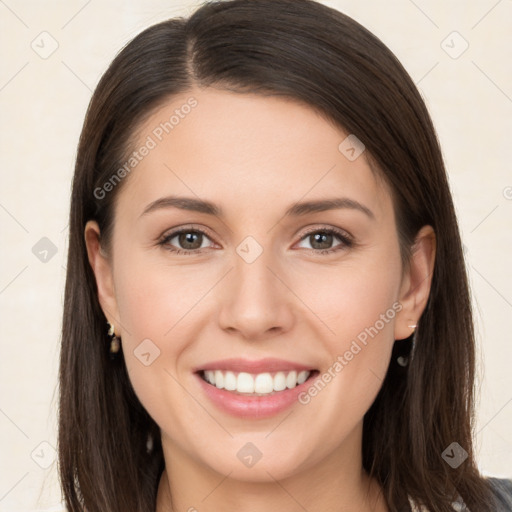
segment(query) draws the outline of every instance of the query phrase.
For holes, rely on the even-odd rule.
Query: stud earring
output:
[[[109,327],[108,332],[109,337],[111,338],[110,345],[110,351],[109,349],[111,359],[114,359],[117,353],[119,352],[120,348],[120,340],[115,334],[115,330],[114,325],[109,322],[108,323]]]

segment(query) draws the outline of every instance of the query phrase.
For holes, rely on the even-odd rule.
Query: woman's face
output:
[[[146,120],[137,133],[138,139],[117,199],[111,251],[108,259],[95,251],[96,223],[88,223],[86,234],[91,262],[96,274],[101,305],[122,341],[124,359],[137,397],[161,428],[164,451],[172,458],[243,480],[281,479],[323,461],[338,460],[341,453],[359,458],[363,417],[378,393],[389,365],[394,340],[408,336],[419,314],[411,289],[415,279],[408,272],[403,275],[392,201],[388,187],[372,173],[361,145],[306,106],[281,98],[228,92],[207,88],[176,97]]]

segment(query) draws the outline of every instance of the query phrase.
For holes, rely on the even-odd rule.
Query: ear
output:
[[[436,239],[434,229],[430,226],[423,226],[418,233],[413,246],[409,268],[404,273],[401,286],[399,300],[402,306],[402,309],[397,317],[395,324],[395,340],[404,339],[410,336],[415,329],[409,326],[417,324],[426,306],[430,292],[434,267],[436,248]]]
[[[88,221],[85,227],[84,234],[88,257],[89,262],[95,275],[98,292],[98,298],[101,307],[107,319],[115,327],[115,334],[119,334],[120,326],[117,304],[115,293],[111,262],[108,256],[104,251],[100,242],[100,230],[96,221]]]

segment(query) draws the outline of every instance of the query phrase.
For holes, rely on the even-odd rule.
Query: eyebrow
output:
[[[347,198],[327,198],[329,199],[315,200],[295,203],[286,210],[285,217],[291,216],[294,217],[336,209],[351,209],[359,211],[363,213],[373,220],[375,216],[371,210],[359,202],[355,200]],[[147,206],[142,213],[141,217],[150,213],[161,209],[174,208],[202,213],[219,217],[223,217],[224,214],[221,208],[210,201],[187,197],[167,196],[154,201]]]

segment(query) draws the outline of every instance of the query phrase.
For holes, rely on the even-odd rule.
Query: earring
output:
[[[412,330],[412,336],[411,345],[410,358],[412,359],[414,353],[416,341],[416,332],[417,324],[412,324],[407,327],[410,327]]]
[[[408,356],[404,357],[405,356],[400,356],[397,358],[397,362],[400,366],[404,367],[408,365],[413,356],[415,346],[416,330],[417,324],[411,324],[407,326],[412,329],[412,334],[411,349]]]
[[[114,325],[109,322],[108,323],[109,327],[108,334],[111,338],[110,347],[110,351],[109,349],[111,359],[114,359],[117,353],[119,352],[120,348],[120,340],[115,334],[115,330]]]
[[[154,446],[154,442],[153,435],[150,433],[148,436],[146,444],[146,453],[149,454],[153,451]]]

